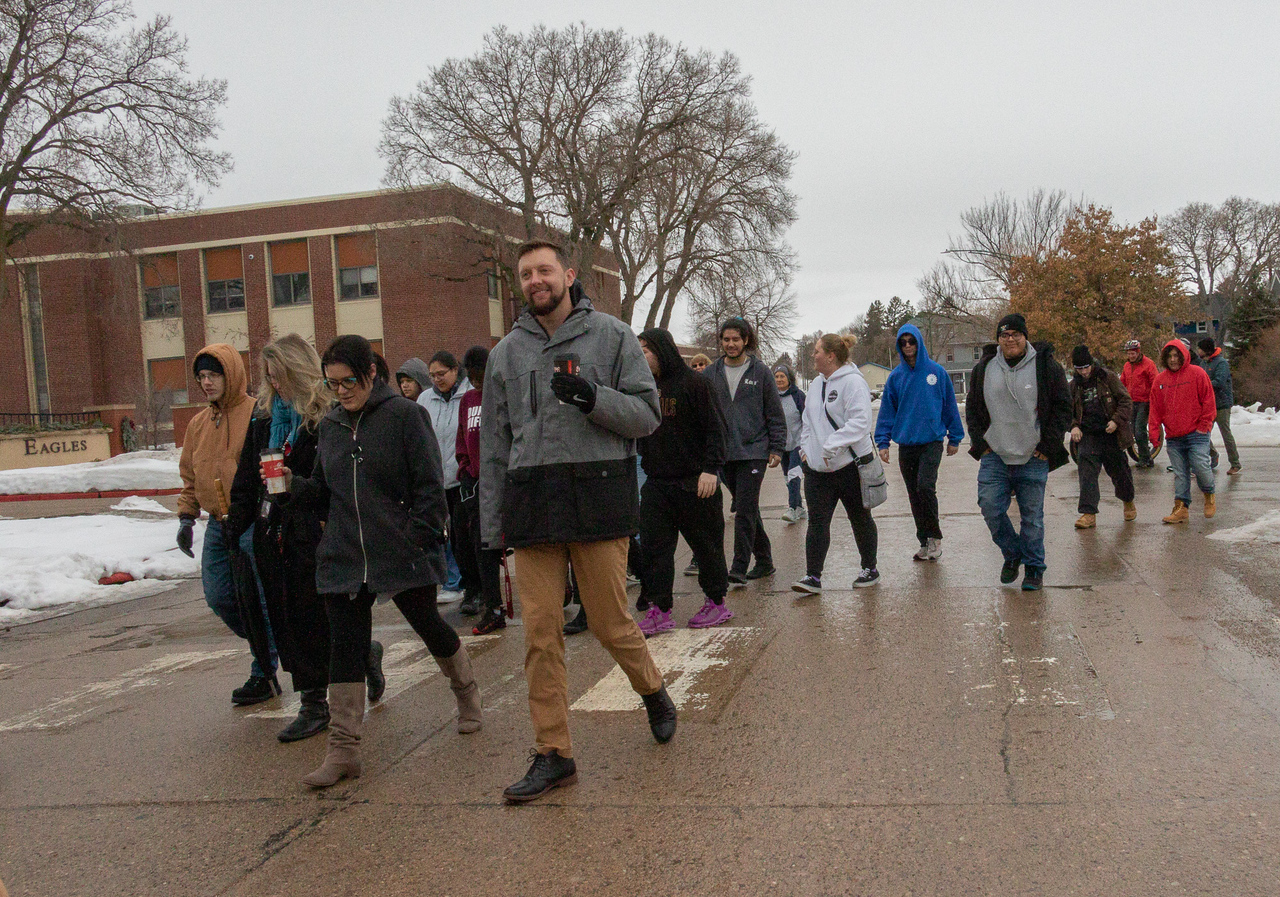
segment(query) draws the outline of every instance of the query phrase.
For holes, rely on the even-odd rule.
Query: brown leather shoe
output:
[[[1177,524],[1189,522],[1189,512],[1186,504],[1179,500],[1175,500],[1173,509],[1171,513],[1163,518],[1163,523],[1168,524]]]
[[[1204,518],[1213,518],[1216,513],[1216,496],[1212,493],[1207,493],[1204,497]]]
[[[1136,506],[1133,501],[1123,502],[1124,506],[1123,519],[1126,521],[1134,521],[1137,517],[1137,511]]]
[[[1075,528],[1080,529],[1086,529],[1096,527],[1096,515],[1087,513],[1081,515],[1074,524]]]

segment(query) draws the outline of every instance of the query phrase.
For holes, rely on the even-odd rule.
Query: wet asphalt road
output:
[[[879,509],[881,586],[852,591],[857,555],[847,526],[837,526],[822,598],[800,599],[787,586],[803,573],[804,525],[784,525],[782,475],[771,471],[763,498],[780,574],[730,595],[734,621],[701,637],[681,630],[650,641],[683,707],[675,740],[659,747],[603,651],[588,634],[569,640],[570,696],[580,783],[527,807],[504,806],[500,789],[523,774],[530,743],[519,628],[471,646],[487,709],[482,734],[457,736],[450,692],[391,605],[376,609],[376,635],[388,644],[393,696],[368,714],[362,779],[316,795],[297,783],[323,757],[323,739],[278,744],[280,702],[233,710],[228,694],[247,674],[247,654],[204,606],[196,583],[121,605],[94,608],[0,632],[0,879],[19,895],[636,894],[1280,894],[1280,622],[1275,544],[1212,542],[1205,535],[1249,523],[1280,504],[1280,449],[1244,449],[1245,475],[1229,480],[1219,471],[1219,517],[1172,529],[1158,520],[1171,506],[1171,477],[1160,469],[1137,472],[1139,520],[1124,525],[1115,499],[1105,498],[1096,531],[1074,532],[1076,485],[1073,465],[1050,477],[1047,590],[1037,595],[998,586],[999,558],[976,508],[976,464],[964,454],[943,462],[944,556],[937,564],[913,563],[914,531],[895,464],[889,503]],[[700,606],[694,579],[679,577],[676,615],[682,622]]]

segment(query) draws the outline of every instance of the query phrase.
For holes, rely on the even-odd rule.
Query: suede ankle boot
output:
[[[301,706],[295,720],[277,734],[278,740],[287,743],[302,740],[325,731],[331,721],[325,688],[303,690],[301,694]]]
[[[321,766],[302,779],[304,783],[315,788],[330,787],[345,778],[355,778],[360,776],[359,744],[365,706],[366,682],[350,683],[331,683],[329,687],[330,725],[328,751]]]
[[[458,705],[458,718],[457,731],[462,734],[470,734],[480,730],[482,726],[482,711],[480,691],[472,673],[469,657],[464,646],[460,645],[457,651],[450,657],[439,657],[435,658],[443,673],[448,677]]]

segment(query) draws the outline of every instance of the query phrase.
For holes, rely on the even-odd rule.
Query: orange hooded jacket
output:
[[[222,365],[227,384],[221,398],[193,418],[186,431],[180,461],[180,472],[183,482],[183,489],[178,501],[180,515],[198,516],[202,508],[217,520],[223,516],[215,481],[221,479],[228,499],[255,402],[246,392],[247,376],[241,356],[232,346],[220,343],[207,346],[196,356],[210,355]]]

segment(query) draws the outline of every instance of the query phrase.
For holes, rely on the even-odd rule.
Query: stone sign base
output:
[[[110,431],[102,428],[49,431],[0,435],[0,470],[22,469],[62,465],[105,460],[111,457]]]

